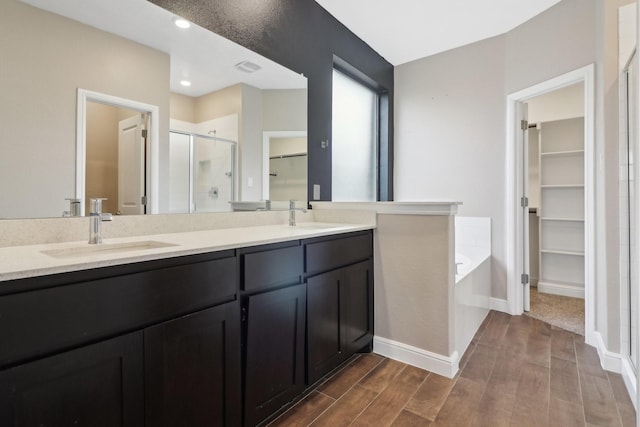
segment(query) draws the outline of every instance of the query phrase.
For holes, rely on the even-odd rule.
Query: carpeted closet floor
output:
[[[574,298],[543,293],[539,293],[535,287],[531,287],[530,300],[531,311],[524,313],[532,317],[541,320],[550,324],[561,328],[584,336],[585,333],[584,328],[584,299]]]

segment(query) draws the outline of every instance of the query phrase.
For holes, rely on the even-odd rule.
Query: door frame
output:
[[[81,200],[81,206],[85,207],[86,173],[86,110],[88,102],[94,102],[131,110],[149,113],[150,138],[147,138],[147,158],[146,162],[147,186],[146,190],[147,196],[147,213],[159,213],[159,207],[158,195],[159,191],[159,107],[154,105],[78,88],[77,95],[76,167],[75,197]],[[85,216],[85,210],[81,209],[81,216]]]
[[[593,63],[511,94],[507,95],[506,146],[506,230],[507,280],[507,303],[511,314],[518,315],[523,314],[523,288],[520,275],[523,271],[523,236],[524,212],[520,205],[522,194],[524,174],[522,138],[523,134],[520,127],[523,105],[526,101],[537,96],[578,83],[584,84],[585,202],[585,340],[587,344],[596,345],[597,341],[595,330],[595,294],[596,264],[597,260],[595,246],[596,232],[602,232],[601,227],[596,228],[596,221],[595,126],[595,67]],[[602,173],[597,185],[602,185]]]

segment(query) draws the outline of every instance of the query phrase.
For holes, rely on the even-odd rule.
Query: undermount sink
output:
[[[42,253],[55,258],[71,258],[85,256],[95,255],[114,254],[155,249],[176,246],[174,244],[158,241],[148,240],[150,241],[140,241],[132,242],[91,245],[87,244],[83,246],[59,249],[55,249],[42,251]]]

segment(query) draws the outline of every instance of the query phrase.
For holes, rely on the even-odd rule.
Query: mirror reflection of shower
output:
[[[201,135],[194,133],[172,130],[170,134],[169,145],[169,212],[174,213],[217,212],[230,210],[230,201],[235,200],[235,189],[236,141],[215,137],[215,131],[210,131],[208,135]]]

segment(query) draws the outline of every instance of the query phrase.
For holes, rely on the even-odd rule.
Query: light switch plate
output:
[[[313,187],[313,199],[315,200],[319,200],[320,198],[320,185],[318,184],[314,184]]]

